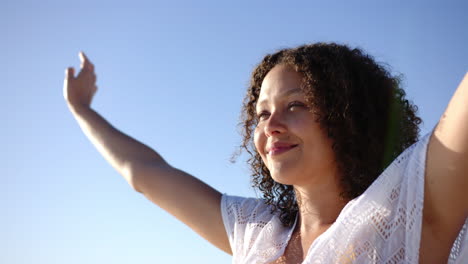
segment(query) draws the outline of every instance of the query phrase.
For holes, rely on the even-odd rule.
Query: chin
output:
[[[293,185],[292,182],[290,182],[283,178],[278,178],[280,179],[276,178],[273,178],[273,180],[277,183],[285,185]]]
[[[282,172],[278,171],[270,171],[271,176],[274,181],[281,184],[286,185],[293,185],[295,182],[295,174],[291,173]]]

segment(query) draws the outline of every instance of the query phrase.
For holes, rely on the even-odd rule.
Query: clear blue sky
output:
[[[83,49],[96,66],[99,89],[92,106],[116,127],[154,148],[173,165],[189,172],[221,191],[231,194],[255,196],[250,187],[248,169],[241,159],[233,165],[228,161],[240,141],[237,128],[240,106],[252,69],[264,55],[279,48],[319,41],[334,41],[360,47],[392,67],[392,72],[405,74],[404,85],[410,98],[418,105],[424,122],[421,133],[426,133],[434,126],[468,67],[468,21],[466,1],[322,1],[131,1],[46,1],[0,0],[1,60],[0,66],[2,127],[0,131],[2,180],[0,187],[0,263],[69,263],[230,263],[231,257],[215,248],[172,217],[131,189],[122,177],[107,164],[85,137],[67,109],[62,93],[64,72],[67,66],[79,67],[78,52]]]

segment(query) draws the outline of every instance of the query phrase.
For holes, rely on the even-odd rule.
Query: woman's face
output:
[[[306,104],[305,95],[301,88],[301,75],[286,65],[277,65],[267,74],[262,83],[261,89],[256,108],[258,120],[258,125],[255,130],[254,137],[255,146],[275,181],[284,184],[293,185],[312,184],[324,179],[326,175],[336,172],[336,164],[331,140],[326,135],[316,120],[316,116]]]

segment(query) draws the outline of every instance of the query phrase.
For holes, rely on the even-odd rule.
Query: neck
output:
[[[324,182],[316,183],[306,186],[294,186],[296,195],[298,202],[299,212],[298,225],[295,227],[303,234],[314,233],[327,228],[335,222],[342,209],[346,205],[347,201],[340,196],[341,189],[338,183],[338,177],[323,177],[330,180]]]

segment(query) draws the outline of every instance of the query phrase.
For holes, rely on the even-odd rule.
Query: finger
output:
[[[63,94],[66,100],[67,99],[68,101],[68,89],[71,82],[74,77],[74,68],[72,67],[68,67],[65,71],[65,76],[63,88]]]
[[[85,54],[83,51],[80,51],[79,55],[81,62],[81,68],[87,70],[94,71],[94,66],[89,59]]]
[[[81,51],[80,50],[79,55],[81,62],[83,62],[87,60],[89,60],[83,51]]]
[[[70,67],[66,69],[65,74],[65,78],[68,82],[69,81],[74,78],[74,68],[72,67]]]

